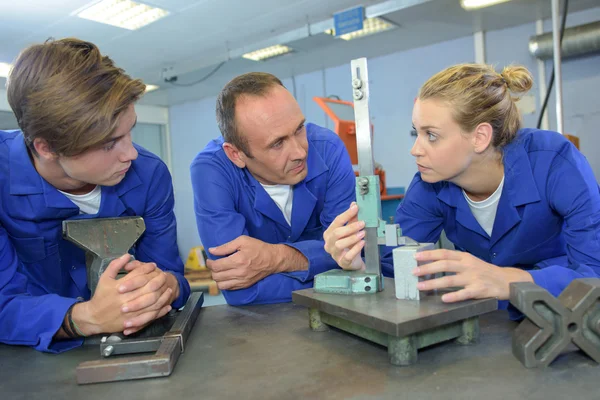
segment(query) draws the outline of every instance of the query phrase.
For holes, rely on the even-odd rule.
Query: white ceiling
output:
[[[515,0],[475,12],[466,12],[459,5],[459,0],[187,0],[137,0],[171,11],[167,17],[136,31],[130,31],[74,17],[73,12],[89,4],[91,0],[0,0],[0,61],[11,62],[24,47],[49,38],[76,37],[94,42],[132,76],[142,78],[145,82],[160,85],[161,89],[146,95],[142,102],[146,104],[170,105],[214,95],[233,76],[252,70],[273,72],[281,78],[347,63],[350,59],[361,56],[371,57],[468,35],[475,31],[500,29],[550,17],[550,0]],[[367,16],[384,12],[381,16],[399,25],[399,29],[357,40],[346,42],[321,33],[327,27],[331,27],[333,13],[361,4],[366,7]],[[278,42],[285,42],[295,49],[295,53],[260,63],[230,56]],[[166,68],[178,76],[178,83],[194,82],[208,73],[223,61],[227,61],[218,72],[202,83],[191,87],[175,87],[163,82],[162,70]],[[569,11],[576,11],[598,6],[599,0],[570,0]]]

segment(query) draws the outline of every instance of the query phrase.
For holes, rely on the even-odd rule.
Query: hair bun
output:
[[[531,89],[533,85],[533,78],[531,74],[525,67],[516,65],[509,65],[503,69],[500,75],[504,82],[506,83],[509,90],[514,93],[525,93]]]

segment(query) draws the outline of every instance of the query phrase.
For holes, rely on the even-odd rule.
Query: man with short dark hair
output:
[[[223,136],[211,141],[196,157],[191,166],[191,175],[194,192],[196,219],[201,240],[211,259],[206,263],[229,305],[271,303],[291,301],[291,291],[311,287],[314,275],[337,267],[336,263],[324,250],[323,234],[336,215],[348,208],[355,197],[355,177],[348,154],[340,138],[330,130],[306,123],[298,103],[276,76],[264,73],[248,73],[235,78],[227,84],[218,96],[216,111],[218,124]]]
[[[60,352],[81,345],[85,336],[106,333],[132,334],[168,312],[185,304],[190,292],[189,285],[183,276],[183,265],[177,249],[173,193],[170,174],[165,164],[156,156],[131,142],[131,131],[137,120],[134,104],[145,92],[145,84],[127,75],[92,43],[74,39],[62,39],[28,47],[18,57],[9,75],[7,87],[8,100],[22,130],[0,132],[0,303],[0,343],[30,346],[45,352]],[[147,228],[133,250],[136,260],[131,262],[129,253],[111,262],[101,277],[92,296],[87,285],[85,252],[62,237],[62,222],[67,220],[141,215]],[[124,278],[116,279],[121,268],[129,272]]]

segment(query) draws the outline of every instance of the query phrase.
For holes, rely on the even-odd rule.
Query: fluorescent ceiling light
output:
[[[511,0],[461,0],[460,3],[461,3],[461,7],[465,9],[466,10],[471,10],[475,9],[482,8],[498,4],[510,1]]]
[[[374,18],[368,18],[363,21],[363,29],[345,34],[338,37],[344,40],[350,40],[366,36],[396,28],[397,26],[381,18],[376,17]],[[335,29],[330,29],[325,31],[325,33],[335,36]]]
[[[153,91],[159,88],[159,86],[150,84],[148,84],[147,86],[146,84],[146,88],[145,92],[147,92],[145,93]]]
[[[271,58],[283,55],[289,53],[293,51],[290,47],[283,45],[275,45],[248,53],[245,54],[241,57],[248,59],[256,61],[260,61]]]
[[[97,2],[77,13],[78,17],[131,30],[135,30],[140,28],[168,15],[169,11],[128,0],[102,0]]]
[[[0,77],[8,77],[8,75],[12,66],[11,65],[11,64],[0,62]]]

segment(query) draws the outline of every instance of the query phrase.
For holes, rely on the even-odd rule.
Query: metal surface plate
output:
[[[292,301],[297,304],[312,308],[394,336],[401,337],[483,314],[497,309],[497,299],[490,299],[472,300],[456,303],[442,303],[441,296],[448,291],[440,291],[427,293],[421,292],[421,301],[401,300],[396,299],[393,278],[385,278],[384,291],[375,294],[353,295],[352,296],[335,294],[317,293],[311,288],[292,292]]]

